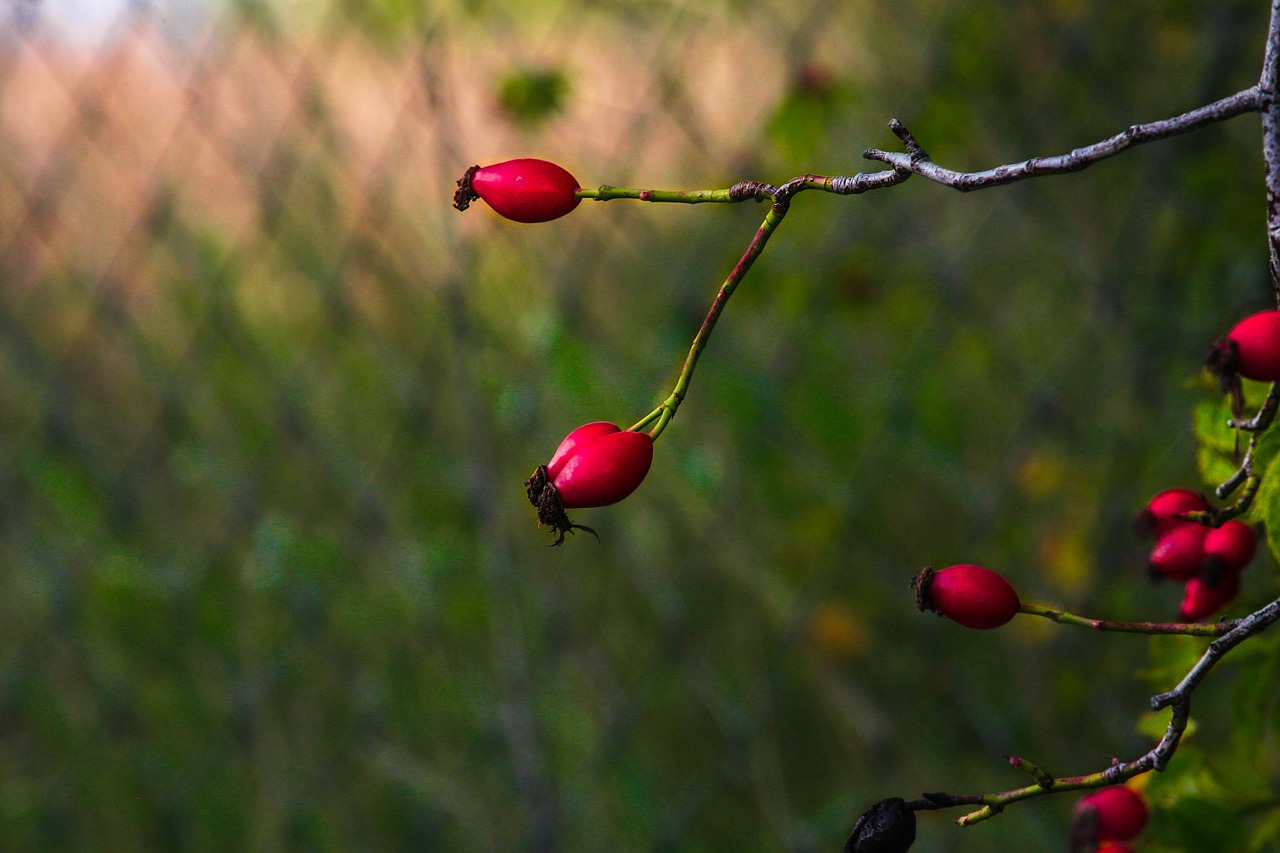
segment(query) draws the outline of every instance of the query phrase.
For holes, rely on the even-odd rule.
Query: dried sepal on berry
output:
[[[486,166],[473,166],[458,180],[453,203],[458,210],[466,210],[475,199],[482,199],[498,214],[510,220],[525,223],[541,223],[561,217],[575,209],[580,202],[577,192],[580,187],[573,175],[555,163],[535,158],[521,158]]]
[[[991,570],[973,564],[958,564],[936,571],[927,567],[913,577],[912,585],[915,591],[917,607],[923,611],[931,611],[948,618],[966,627],[981,630],[997,628],[1009,622],[1019,611],[1021,603],[1015,590],[1003,576]]]
[[[571,523],[565,510],[606,506],[624,500],[642,483],[652,463],[653,441],[646,433],[621,429],[615,424],[601,421],[586,424],[575,429],[565,437],[547,464],[539,466],[525,484],[527,497],[537,511],[540,526],[550,526],[557,537],[553,545],[560,545],[567,534],[580,529],[596,534],[591,528]]]

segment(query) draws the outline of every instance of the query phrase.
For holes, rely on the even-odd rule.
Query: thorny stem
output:
[[[1209,637],[1221,636],[1236,627],[1238,621],[1227,621],[1216,623],[1180,623],[1128,622],[1087,618],[1058,609],[1040,605],[1023,603],[1020,608],[1021,613],[1047,618],[1055,622],[1105,631],[1135,633],[1154,635],[1172,634]]]

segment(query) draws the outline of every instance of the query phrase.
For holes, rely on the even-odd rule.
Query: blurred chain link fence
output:
[[[473,162],[530,154],[598,167],[612,181],[680,182],[682,163],[743,164],[784,84],[810,60],[806,18],[824,5],[705,9],[696,4],[251,3],[82,4],[18,0],[4,5],[0,31],[0,546],[3,562],[0,725],[5,763],[0,828],[7,849],[425,849],[467,838],[471,849],[592,847],[593,831],[566,840],[565,809],[600,812],[585,825],[627,824],[656,805],[586,807],[548,753],[545,711],[534,708],[546,664],[528,658],[525,594],[512,592],[510,529],[532,538],[530,517],[509,514],[506,493],[531,462],[529,388],[512,383],[502,365],[534,358],[506,338],[546,336],[546,317],[493,283],[542,264],[570,280],[515,282],[565,305],[653,236],[651,220],[633,216],[559,232],[554,248],[448,209],[453,180]],[[681,794],[655,816],[661,838],[676,839],[703,805],[734,789],[738,760],[701,759],[680,778]],[[615,726],[629,714],[628,676],[588,649],[600,683],[589,692]],[[729,727],[743,712],[698,667],[685,676]],[[758,78],[740,80],[732,56],[751,50]],[[561,594],[537,583],[535,599]]]

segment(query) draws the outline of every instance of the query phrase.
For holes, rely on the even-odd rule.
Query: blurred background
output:
[[[564,164],[582,183],[689,189],[864,170],[863,149],[896,147],[886,122],[901,118],[940,163],[965,170],[1061,152],[1252,86],[1260,70],[1267,10],[1263,2],[851,0],[314,0],[7,0],[0,12],[0,841],[5,850],[838,850],[859,812],[882,797],[1003,790],[1027,783],[1000,756],[1014,752],[1064,776],[1144,752],[1166,718],[1141,723],[1153,686],[1172,684],[1152,659],[1188,660],[1201,646],[1079,631],[1021,617],[1002,631],[973,632],[915,610],[907,582],[921,566],[978,561],[1007,574],[1025,598],[1114,619],[1171,618],[1180,590],[1149,585],[1129,519],[1154,491],[1198,484],[1190,408],[1213,391],[1200,374],[1207,345],[1242,313],[1268,304],[1259,122],[1250,115],[1065,176],[966,195],[920,181],[854,198],[804,193],[725,313],[644,486],[621,505],[573,514],[600,532],[550,549],[521,485],[571,428],[593,419],[632,424],[667,395],[708,304],[763,216],[763,207],[585,203],[567,218],[532,227],[449,207],[455,180],[470,166],[530,155]],[[1037,799],[969,830],[952,826],[953,812],[921,815],[917,850],[1064,850],[1071,796]],[[1185,766],[1231,742],[1230,691],[1205,689]],[[1269,557],[1248,577],[1238,613],[1276,594]],[[1274,791],[1277,758],[1246,743]]]

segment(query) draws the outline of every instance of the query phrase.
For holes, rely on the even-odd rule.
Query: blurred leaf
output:
[[[497,104],[503,113],[515,123],[526,126],[535,126],[559,114],[563,109],[570,92],[570,83],[560,68],[525,68],[511,73],[499,82],[496,95]]]
[[[778,149],[782,162],[800,164],[812,159],[822,147],[825,135],[833,132],[833,128],[837,126],[836,117],[849,98],[849,89],[834,77],[830,70],[821,65],[811,64],[804,67],[798,72],[787,93],[780,102],[768,122],[767,133],[770,140]]]
[[[1198,853],[1238,853],[1247,847],[1248,833],[1238,813],[1217,803],[1194,797],[1187,797],[1177,801],[1172,807],[1160,809],[1156,819],[1150,823],[1148,829],[1159,841],[1169,843],[1175,842],[1186,850],[1194,850]]]
[[[1150,738],[1154,741],[1159,741],[1167,731],[1170,719],[1170,712],[1166,710],[1160,711],[1150,711],[1143,714],[1135,727],[1136,731]],[[1184,736],[1193,736],[1199,725],[1193,717],[1188,721]],[[1180,752],[1179,759],[1183,758]]]
[[[1280,559],[1280,452],[1280,429],[1271,428],[1260,441],[1255,457],[1255,472],[1263,479],[1247,518],[1264,526],[1269,547],[1273,558]]]
[[[1280,805],[1267,810],[1256,824],[1250,837],[1248,850],[1252,853],[1264,853],[1280,849]]]

